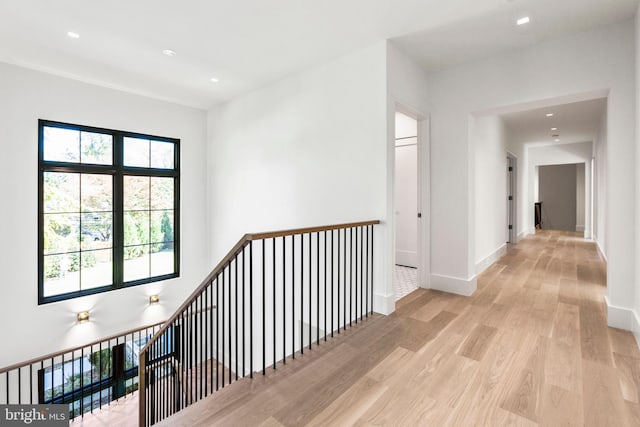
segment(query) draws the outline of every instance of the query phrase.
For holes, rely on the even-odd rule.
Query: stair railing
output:
[[[0,369],[0,404],[65,404],[69,405],[69,419],[83,417],[85,413],[100,409],[118,399],[134,393],[138,386],[138,353],[144,345],[161,327],[164,322],[160,322],[133,329],[79,346],[49,354]]]
[[[376,220],[362,222],[244,235],[197,288],[141,350],[139,356],[139,426],[153,425],[194,403],[247,376],[253,378],[255,372],[266,374],[267,369],[274,369],[309,350],[366,318],[373,310],[374,225],[380,222]]]

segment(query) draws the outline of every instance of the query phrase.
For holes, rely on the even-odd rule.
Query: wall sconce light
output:
[[[149,298],[149,303],[151,304],[155,304],[159,303],[159,295],[151,295]]]
[[[77,313],[77,319],[79,323],[84,323],[89,321],[89,313],[88,311],[85,311]]]

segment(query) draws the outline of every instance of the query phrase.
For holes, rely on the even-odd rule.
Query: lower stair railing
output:
[[[96,411],[118,399],[133,394],[138,387],[138,355],[140,350],[162,326],[163,322],[134,329],[79,346],[46,355],[0,369],[0,405],[17,404],[29,405],[38,404],[66,404],[69,408],[69,419],[82,417],[87,413]]]
[[[374,227],[379,221],[363,222],[245,235],[241,239],[139,353],[139,426],[153,425],[196,402],[245,377],[253,378],[256,373],[265,375],[268,369],[275,369],[325,341],[368,317],[373,310]]]

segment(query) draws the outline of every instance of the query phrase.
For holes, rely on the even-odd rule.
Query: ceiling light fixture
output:
[[[154,304],[158,304],[160,300],[159,295],[151,295],[149,298],[149,303],[153,305]]]
[[[559,128],[555,127],[552,127],[551,130],[553,131],[555,131]]]
[[[516,22],[518,26],[526,24],[530,22],[530,18],[527,16],[528,17],[523,17],[517,20]]]
[[[213,77],[209,79],[211,80],[210,81],[214,83],[220,82],[219,81],[219,79],[218,79],[214,77]]]
[[[77,33],[70,31],[68,33],[67,31],[67,36],[71,38],[77,39],[80,38],[80,35]]]
[[[559,142],[561,140],[559,138],[555,138],[554,140],[555,142]]]
[[[546,117],[553,117],[554,115],[554,113],[546,113]]]
[[[165,55],[171,57],[176,56],[177,53],[174,51],[170,49],[166,49],[161,52]]]

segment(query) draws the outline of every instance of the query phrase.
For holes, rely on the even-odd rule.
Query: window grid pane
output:
[[[116,289],[129,282],[146,283],[159,276],[176,275],[177,249],[175,240],[176,212],[175,187],[178,183],[178,173],[176,161],[177,140],[167,141],[150,138],[125,136],[123,132],[89,129],[79,126],[62,124],[50,127],[41,121],[41,181],[42,188],[40,237],[41,241],[40,303],[54,301],[47,299],[59,296],[65,299],[97,290]],[[124,174],[126,167],[151,168],[145,176]],[[121,244],[122,259],[114,259],[114,244]],[[104,170],[104,166],[113,166],[113,158],[122,157],[123,165]],[[114,200],[123,200],[123,210],[114,212]],[[122,179],[121,193],[116,194],[116,179]],[[63,172],[54,169],[61,163],[67,163]],[[120,236],[114,236],[115,227],[120,227]],[[114,271],[120,271],[120,278],[113,276]]]

